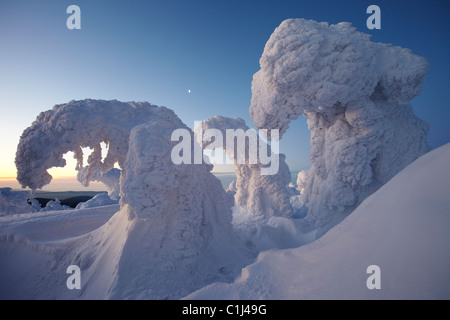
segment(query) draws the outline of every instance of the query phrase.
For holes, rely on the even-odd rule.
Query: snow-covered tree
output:
[[[261,168],[266,167],[259,160],[259,149],[250,150],[250,142],[246,141],[243,155],[239,155],[238,147],[238,143],[234,144],[234,148],[230,150],[227,144],[227,130],[242,130],[246,133],[249,129],[244,120],[240,118],[235,119],[221,116],[213,116],[198,124],[194,130],[198,134],[201,129],[204,133],[212,129],[219,130],[223,139],[219,144],[225,152],[226,156],[234,162],[237,179],[235,183],[235,204],[244,208],[254,217],[269,218],[273,216],[292,216],[292,208],[289,197],[288,186],[291,180],[290,173],[288,166],[285,162],[285,158],[284,154],[275,155],[276,161],[278,161],[278,169],[275,174],[267,175],[261,175]],[[211,141],[209,136],[201,141],[203,148],[215,150],[216,146],[215,140]],[[257,144],[267,144],[255,133]],[[256,154],[256,160],[254,164],[249,161],[252,152]],[[267,145],[264,149],[271,153],[270,146]],[[203,135],[197,134],[197,139]],[[237,157],[242,157],[241,162]]]
[[[49,182],[52,177],[46,172],[49,167],[65,165],[62,155],[73,150],[79,162],[79,180],[84,183],[95,180],[103,181],[110,185],[113,193],[119,170],[111,168],[117,161],[122,169],[120,180],[120,210],[103,226],[54,250],[55,268],[64,268],[54,272],[63,276],[53,280],[61,282],[60,287],[65,289],[65,268],[72,263],[80,267],[87,285],[81,293],[84,298],[178,298],[214,281],[231,281],[249,259],[232,228],[231,203],[228,195],[217,178],[211,173],[212,165],[206,163],[194,164],[175,164],[171,157],[176,141],[172,141],[172,133],[179,128],[189,133],[191,152],[195,145],[194,134],[171,110],[146,103],[123,103],[116,101],[83,100],[71,102],[41,114],[31,127],[25,130],[19,145],[17,155],[18,180],[25,186],[38,189]],[[88,160],[88,167],[82,167],[82,155],[80,147],[91,147],[95,150]],[[103,140],[109,143],[108,156],[101,162],[100,144]],[[68,290],[63,290],[63,297],[73,294]]]
[[[66,104],[57,105],[51,110],[41,113],[29,128],[24,131],[21,137],[16,154],[17,179],[23,187],[29,187],[34,190],[49,184],[53,177],[46,171],[53,167],[63,167],[67,164],[63,157],[67,152],[72,151],[77,162],[77,170],[83,172],[79,177],[80,182],[86,186],[92,181],[97,179],[99,174],[103,174],[114,168],[115,163],[122,167],[127,154],[130,131],[136,126],[156,118],[164,119],[177,116],[170,109],[141,102],[123,102],[85,99],[81,101],[72,101]],[[87,169],[83,165],[83,147],[88,147],[93,149],[87,160]],[[108,153],[102,161],[101,142],[108,144]]]
[[[387,44],[370,42],[370,35],[359,32],[349,23],[344,22],[333,25],[302,19],[290,19],[281,23],[268,40],[260,61],[260,69],[253,77],[250,113],[256,127],[267,129],[279,128],[281,135],[288,129],[289,122],[304,114],[311,132],[311,148],[310,157],[312,164],[305,182],[303,197],[319,228],[319,235],[338,222],[350,212],[365,198],[390,179],[403,168],[428,150],[427,137],[429,126],[415,115],[409,101],[421,93],[421,86],[428,71],[428,64],[426,60],[413,54],[409,50]]]

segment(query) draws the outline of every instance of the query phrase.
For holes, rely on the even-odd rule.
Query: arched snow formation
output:
[[[88,159],[89,167],[79,168],[79,179],[83,181],[104,180],[111,185],[113,194],[117,177],[117,169],[108,170],[117,160],[122,168],[120,180],[120,209],[105,225],[94,231],[52,248],[54,259],[52,281],[62,291],[51,293],[60,298],[72,298],[78,294],[83,298],[102,299],[172,299],[179,298],[214,281],[232,281],[253,255],[238,239],[231,225],[232,215],[230,199],[220,182],[211,172],[213,166],[205,163],[195,164],[174,164],[171,157],[172,151],[177,142],[172,141],[172,133],[180,128],[187,131],[191,138],[191,152],[193,156],[195,140],[193,132],[169,109],[144,103],[123,103],[116,101],[83,100],[71,102],[41,114],[31,127],[26,130],[19,145],[17,163],[22,185],[38,188],[49,182],[48,167],[65,164],[61,161],[63,153],[85,146],[94,147],[94,155]],[[65,288],[66,275],[65,268],[69,265],[79,266],[83,275],[83,290],[77,294]],[[96,149],[104,139],[110,144],[108,156],[102,163]],[[44,277],[36,280],[36,287],[51,280]],[[112,174],[100,175],[102,169]],[[82,155],[78,152],[79,160],[82,164]]]
[[[80,101],[72,101],[66,104],[57,105],[51,110],[41,113],[29,128],[24,131],[20,139],[16,155],[17,179],[23,188],[28,187],[34,190],[49,184],[53,177],[46,171],[53,167],[64,167],[66,163],[62,156],[72,150],[77,161],[77,171],[83,170],[81,183],[87,185],[98,177],[98,171],[103,174],[114,168],[116,161],[122,168],[127,154],[130,131],[136,126],[154,119],[172,119],[177,116],[169,109],[141,102],[127,102],[96,100],[87,99]],[[89,147],[94,150],[87,160],[88,168],[83,168],[83,147]],[[102,142],[108,143],[109,147],[107,156],[102,162],[101,146]]]
[[[370,35],[359,32],[349,23],[344,22],[334,25],[301,19],[290,19],[281,23],[268,40],[260,61],[260,69],[253,77],[250,113],[256,128],[279,129],[281,136],[287,129],[290,121],[301,115],[305,115],[311,134],[311,148],[310,157],[312,164],[305,181],[303,197],[309,208],[309,212],[315,219],[318,227],[325,231],[348,214],[365,198],[390,179],[403,168],[428,150],[426,141],[429,126],[415,115],[409,101],[421,93],[421,86],[428,71],[428,64],[426,60],[413,54],[407,49],[369,41]]]

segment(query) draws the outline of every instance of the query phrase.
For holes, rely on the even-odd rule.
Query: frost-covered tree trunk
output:
[[[118,278],[113,298],[124,298],[124,291],[143,292],[148,291],[148,298],[178,298],[215,280],[231,281],[242,266],[236,263],[242,260],[243,250],[239,249],[231,225],[231,206],[228,197],[219,180],[210,171],[213,166],[205,164],[172,164],[171,151],[176,142],[170,141],[172,132],[176,129],[183,128],[190,131],[193,143],[193,133],[184,124],[156,120],[136,127],[130,135],[130,145],[121,180],[121,203],[122,211],[126,211],[132,221],[121,259],[118,266]],[[128,282],[130,273],[134,279],[133,283]]]

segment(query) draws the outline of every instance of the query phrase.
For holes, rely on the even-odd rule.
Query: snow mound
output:
[[[5,215],[25,213],[36,212],[41,209],[40,205],[37,200],[33,198],[30,192],[26,191],[14,191],[10,188],[0,188],[0,215]]]
[[[212,137],[206,137],[199,133],[202,129],[204,133],[208,130],[219,130],[223,139],[220,144],[228,158],[234,161],[237,179],[233,186],[235,193],[234,197],[236,205],[243,207],[250,216],[264,219],[274,216],[284,216],[288,217],[292,215],[292,208],[290,202],[288,186],[291,180],[289,168],[285,161],[285,154],[279,154],[272,158],[278,161],[278,169],[275,174],[267,175],[261,175],[261,169],[265,167],[259,160],[259,155],[256,155],[256,164],[250,161],[251,153],[255,150],[250,150],[249,143],[245,143],[245,152],[240,154],[238,150],[238,143],[235,144],[233,150],[227,149],[227,130],[241,130],[245,133],[251,130],[245,123],[244,119],[238,118],[235,119],[221,116],[214,116],[205,120],[193,129],[197,134],[197,138],[202,137],[202,145],[204,149],[210,149],[214,150],[218,141]],[[265,143],[268,154],[272,153],[270,146],[266,144],[254,130],[254,136],[257,140],[258,146]]]
[[[68,206],[64,205],[61,205],[59,198],[54,200],[50,200],[49,203],[48,201],[45,207],[40,210],[40,212],[58,211],[61,210],[72,210],[72,208]]]
[[[100,193],[95,196],[91,199],[85,202],[80,202],[76,207],[76,209],[82,209],[99,207],[112,205],[120,203],[119,202],[119,200],[115,200],[111,199],[109,195],[106,193]]]
[[[283,22],[274,32],[266,44],[260,63],[261,68],[253,77],[250,113],[256,128],[272,129],[279,128],[281,136],[287,129],[290,121],[304,114],[311,132],[311,150],[310,157],[312,164],[304,183],[303,197],[319,229],[318,237],[341,220],[368,196],[414,160],[429,150],[426,140],[429,126],[415,115],[409,101],[420,94],[422,85],[429,68],[426,60],[413,54],[409,50],[387,44],[370,42],[370,35],[359,32],[349,23],[344,22],[334,25],[301,19],[290,19]]]
[[[447,167],[450,160],[450,143],[421,157],[402,171],[367,199],[348,217],[318,240],[308,245],[299,248],[264,252],[259,255],[257,262],[243,269],[241,277],[232,284],[215,283],[186,297],[189,299],[450,299],[450,252],[447,247],[450,242],[450,213],[448,209],[450,205],[450,172]],[[372,265],[380,266],[380,289],[369,290],[366,283],[371,274],[367,274],[367,268]]]

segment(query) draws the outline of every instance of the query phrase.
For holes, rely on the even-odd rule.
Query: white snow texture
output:
[[[194,144],[194,135],[171,110],[142,103],[125,104],[114,101],[101,101],[85,100],[54,107],[53,111],[41,114],[31,128],[26,130],[19,145],[17,162],[20,179],[24,186],[38,187],[47,183],[46,169],[60,162],[54,160],[69,150],[74,150],[78,146],[94,146],[94,156],[88,159],[89,167],[79,169],[79,180],[86,182],[96,180],[105,181],[114,188],[119,172],[111,168],[114,158],[121,165],[120,196],[121,209],[101,228],[78,238],[55,244],[50,251],[55,273],[61,275],[51,281],[65,289],[65,267],[73,264],[81,267],[83,278],[88,280],[77,297],[100,299],[108,298],[119,299],[168,299],[179,298],[214,281],[232,281],[241,268],[250,262],[245,246],[238,245],[231,223],[232,218],[231,203],[219,180],[210,172],[212,165],[205,164],[174,164],[171,158],[171,152],[176,143],[170,140],[172,133],[177,129],[189,130]],[[47,292],[49,298],[75,298],[77,294],[66,289]],[[110,142],[109,154],[102,164],[98,151],[100,141]],[[50,281],[44,276],[30,282],[31,286],[40,286],[43,281]],[[51,143],[48,150],[40,150],[38,141]],[[146,123],[130,128],[146,118]],[[76,118],[84,119],[83,126]],[[47,157],[47,153],[52,154],[55,158]],[[101,170],[110,170],[101,175]],[[37,175],[28,175],[37,170]],[[70,120],[78,125],[69,124]]]
[[[36,212],[41,209],[40,205],[37,200],[33,199],[31,193],[27,191],[13,192],[11,188],[0,188],[0,215],[18,214],[23,213]]]
[[[53,167],[64,167],[66,163],[62,156],[72,150],[77,161],[77,170],[83,170],[81,181],[83,185],[88,186],[90,181],[98,179],[99,175],[113,169],[116,162],[122,167],[127,154],[130,131],[137,125],[158,118],[164,118],[173,115],[172,111],[164,107],[158,107],[148,103],[136,102],[125,103],[114,100],[113,101],[93,100],[88,99],[81,101],[72,101],[66,104],[57,105],[51,110],[41,113],[29,128],[24,131],[20,140],[16,155],[17,179],[24,188],[29,187],[33,190],[41,188],[49,183],[53,177],[46,171]],[[87,160],[88,168],[83,168],[83,154],[82,147],[91,147],[93,151]],[[101,146],[102,141],[106,143],[109,147],[107,156],[102,161]]]
[[[78,181],[83,184],[87,181],[97,181],[103,183],[106,187],[108,195],[111,200],[119,200],[120,188],[120,176],[121,170],[114,168],[102,174],[100,169],[92,176],[89,178],[85,177],[88,173],[89,175],[91,171],[89,166],[85,166],[84,168],[79,170],[77,176]]]
[[[320,235],[352,211],[365,198],[389,180],[403,168],[429,150],[426,140],[429,126],[414,115],[409,101],[421,93],[421,86],[428,71],[428,64],[426,60],[413,54],[407,49],[369,41],[370,35],[359,32],[349,23],[344,22],[334,25],[301,19],[289,19],[281,23],[267,42],[260,60],[260,69],[253,77],[250,113],[256,127],[267,129],[279,128],[281,136],[287,129],[290,121],[304,114],[311,132],[311,147],[310,157],[312,164],[304,188],[303,197],[309,208],[309,214],[315,218]]]
[[[298,192],[288,185],[291,179],[284,155],[280,154],[278,174],[261,176],[261,163],[236,163],[237,180],[226,192],[208,164],[174,164],[170,154],[177,142],[170,139],[176,129],[186,129],[191,137],[191,156],[195,157],[195,150],[218,147],[205,141],[198,145],[192,132],[171,110],[146,103],[94,100],[72,101],[42,113],[22,135],[16,155],[17,178],[23,187],[41,188],[50,182],[49,168],[65,165],[64,154],[72,150],[77,160],[78,180],[86,186],[91,181],[102,181],[108,188],[108,194],[99,195],[78,209],[13,215],[34,210],[27,202],[30,193],[13,194],[7,189],[0,190],[0,298],[39,299],[157,299],[200,298],[204,299],[397,298],[449,298],[449,204],[450,180],[449,172],[450,144],[429,153],[399,172],[428,150],[426,140],[428,126],[414,115],[409,101],[419,94],[428,66],[426,61],[401,48],[369,41],[369,35],[358,32],[348,23],[333,25],[300,19],[283,21],[270,38],[260,61],[261,69],[254,75],[250,113],[257,129],[280,129],[284,134],[290,121],[304,114],[311,132],[311,168],[298,176]],[[223,133],[227,129],[249,129],[243,120],[216,116],[203,121],[202,130],[213,128]],[[366,267],[373,264],[380,265],[382,272],[382,290],[368,290],[366,286]],[[68,290],[66,267],[79,265],[82,275],[81,290]],[[94,149],[83,167],[83,147]],[[101,142],[108,144],[108,155],[102,160]],[[313,244],[304,245],[344,220]],[[222,143],[225,153],[236,162],[233,152]],[[260,250],[273,250],[261,253],[255,263],[251,265]],[[120,200],[120,205],[108,205]],[[229,199],[233,194],[236,205]],[[113,168],[117,162],[121,170]]]
[[[261,253],[255,263],[244,268],[240,277],[233,284],[215,283],[190,295],[186,299],[402,299],[450,299],[450,252],[448,248],[450,237],[448,230],[450,223],[450,171],[448,165],[450,158],[450,143],[439,148],[430,152],[416,160],[363,202],[353,213],[318,240],[298,248],[282,250],[272,250]],[[369,289],[366,284],[371,274],[366,271],[370,265],[380,266],[380,289]]]
[[[227,129],[238,130],[243,130],[244,134],[250,130],[243,119],[239,118],[234,119],[221,116],[213,116],[199,123],[194,129],[197,139],[201,138],[202,147],[205,149],[210,149],[214,150],[217,146],[217,137],[209,137],[205,135],[208,130],[218,130],[224,140],[219,143],[228,158],[234,162],[237,179],[234,186],[236,192],[234,196],[235,204],[246,209],[249,214],[254,218],[260,218],[265,219],[274,216],[292,216],[292,209],[288,190],[288,186],[291,180],[289,168],[285,162],[285,154],[273,155],[272,159],[276,159],[278,168],[276,174],[266,175],[261,175],[261,168],[265,166],[259,160],[259,154],[256,155],[257,162],[253,164],[249,162],[250,152],[259,153],[259,148],[255,150],[249,149],[250,141],[246,141],[244,149],[245,151],[242,155],[238,150],[238,141],[234,145],[234,149],[230,151],[227,147]],[[257,140],[257,145],[266,144],[254,130],[254,135]],[[266,149],[268,154],[272,153],[270,146],[266,145]],[[242,156],[242,160],[237,158]],[[202,128],[203,134],[200,133]]]

